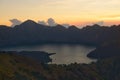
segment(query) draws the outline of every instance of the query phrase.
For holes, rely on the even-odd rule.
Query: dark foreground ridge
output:
[[[105,59],[99,60],[95,63],[87,64],[81,64],[73,63],[75,64],[64,65],[48,64],[38,63],[30,58],[20,55],[12,53],[4,53],[0,52],[0,80],[119,80],[120,78],[120,65],[119,60],[120,62],[120,57],[116,57]]]

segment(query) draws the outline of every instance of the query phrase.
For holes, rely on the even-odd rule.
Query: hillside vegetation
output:
[[[37,63],[33,60],[29,58],[14,54],[15,53],[0,53],[0,80],[119,80],[120,78],[120,65],[119,60],[120,62],[120,57],[109,58],[107,59],[98,60],[98,62],[89,64],[77,64],[77,63],[66,65],[65,64],[63,65],[49,64]]]

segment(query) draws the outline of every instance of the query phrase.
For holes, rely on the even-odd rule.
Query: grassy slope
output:
[[[76,63],[68,65],[62,65],[48,64],[50,65],[40,64],[39,62],[39,64],[32,60],[22,56],[14,54],[4,53],[0,53],[0,80],[119,80],[120,78],[120,64],[119,62],[120,58],[112,58],[99,61],[97,63],[85,64],[76,64]]]
[[[11,80],[33,80],[31,79],[35,80],[37,78],[32,75],[35,74],[41,74],[38,72],[42,72],[40,71],[45,72],[41,70],[43,70],[40,64],[36,63],[34,63],[36,62],[25,57],[23,57],[19,55],[20,56],[13,54],[1,53],[0,56],[0,80],[6,80],[8,79],[4,79],[7,78]]]

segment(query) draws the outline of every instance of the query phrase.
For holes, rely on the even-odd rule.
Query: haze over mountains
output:
[[[47,26],[52,26],[50,27],[55,26],[58,24],[53,18],[50,18],[46,21],[40,21],[40,20],[36,23]],[[13,24],[9,27],[15,27],[17,25],[23,24],[21,23],[23,22],[17,19],[10,19],[12,20],[8,20]],[[64,24],[60,24],[63,26],[67,28],[69,25],[70,24],[65,23]],[[98,23],[99,25],[99,22]]]
[[[50,27],[58,25],[59,23],[57,22],[52,18],[48,18],[47,21],[42,20],[38,20],[37,23],[40,24],[48,26],[52,26]],[[13,19],[8,20],[12,23],[10,27],[16,27],[14,26],[19,25],[24,22],[22,22],[22,21],[15,18]],[[89,23],[84,24],[84,26],[86,25],[92,25],[97,24],[101,26],[102,26],[106,23],[103,21],[97,21],[99,22]],[[59,25],[61,25],[67,28],[71,25],[67,23],[63,23],[61,24]],[[84,27],[80,25],[79,25],[76,26],[81,28],[82,27]]]

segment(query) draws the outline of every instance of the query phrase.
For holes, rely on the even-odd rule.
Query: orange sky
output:
[[[85,25],[100,22],[100,21],[104,22],[105,25],[119,24],[120,20],[120,0],[0,0],[0,12],[1,10],[0,17],[0,24],[10,25],[12,24],[8,21],[11,19],[15,19],[14,18],[19,20],[24,21],[28,19],[31,19],[36,21],[41,20],[47,21],[48,18],[52,18],[55,19],[56,22],[61,24],[66,23],[76,25]]]

